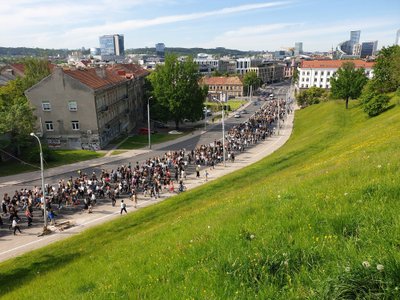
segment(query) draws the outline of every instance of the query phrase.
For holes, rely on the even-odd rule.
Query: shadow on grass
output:
[[[49,271],[53,271],[64,266],[68,264],[75,259],[79,258],[80,254],[76,253],[72,254],[63,254],[57,255],[47,254],[43,255],[38,259],[34,261],[27,261],[23,263],[24,258],[21,258],[20,267],[13,268],[12,270],[8,271],[0,270],[0,294],[3,296],[11,292],[15,289],[21,287],[21,285],[25,284],[32,280],[35,280],[35,276],[41,276]]]

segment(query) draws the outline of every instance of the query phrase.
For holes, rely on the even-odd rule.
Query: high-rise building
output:
[[[165,44],[163,43],[158,43],[155,45],[156,51],[156,55],[162,57],[166,56],[165,55]]]
[[[351,31],[350,34],[350,39],[341,43],[337,46],[338,57],[341,58],[349,57],[353,56],[353,52],[355,45],[359,44],[360,37],[361,31],[359,30],[357,31]]]
[[[371,41],[369,42],[363,42],[361,46],[360,57],[362,58],[366,58],[366,57],[374,55],[377,49],[377,45],[378,41]]]
[[[399,29],[396,34],[396,41],[395,45],[399,45],[400,47],[400,29]]]
[[[303,54],[303,43],[301,42],[296,42],[295,45],[294,54],[295,56],[299,56],[299,55]]]
[[[124,36],[119,34],[115,34],[113,35],[108,35],[100,36],[99,38],[100,46],[100,50],[102,58],[109,59],[114,59],[118,57],[124,56]]]
[[[361,31],[359,30],[355,31],[351,31],[350,34],[350,41],[353,46],[354,46],[354,45],[359,43]]]

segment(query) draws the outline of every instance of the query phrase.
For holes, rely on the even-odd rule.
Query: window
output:
[[[321,76],[323,76],[324,75],[324,71],[321,71]]]
[[[314,82],[317,82],[317,78],[314,78]]]
[[[314,75],[318,75],[318,71],[315,71]]]
[[[72,126],[72,130],[79,130],[79,121],[73,121],[71,122]]]
[[[69,101],[68,104],[69,111],[77,111],[77,102],[75,101]]]
[[[51,121],[47,121],[45,122],[46,130],[47,131],[54,131],[53,122]]]
[[[42,107],[43,111],[51,111],[51,107],[50,102],[42,102]]]
[[[330,71],[327,71],[327,76],[329,76],[330,75]]]

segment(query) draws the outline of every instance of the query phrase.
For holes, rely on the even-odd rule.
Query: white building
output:
[[[343,63],[348,62],[354,63],[356,68],[364,68],[366,76],[370,79],[373,77],[373,70],[374,62],[368,62],[361,60],[313,60],[311,61],[303,61],[298,68],[299,80],[298,78],[297,89],[306,89],[314,86],[327,89],[331,89],[330,81],[331,77],[335,75],[336,71],[341,67]]]
[[[203,54],[205,53],[200,53],[196,56],[198,57],[193,60],[199,67],[199,69],[200,73],[205,74],[210,74],[214,71],[218,71],[222,73],[226,73],[228,70],[228,66],[229,62],[224,60],[216,59],[214,59],[211,55]]]
[[[243,75],[250,71],[252,67],[253,68],[258,67],[260,64],[261,66],[262,60],[261,59],[247,58],[238,58],[236,61],[236,73],[242,75]]]

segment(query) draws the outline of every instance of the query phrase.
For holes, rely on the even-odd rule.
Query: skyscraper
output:
[[[156,51],[156,55],[162,57],[164,57],[165,53],[165,44],[163,43],[158,43],[155,45]]]
[[[354,45],[359,43],[361,31],[359,30],[355,31],[351,31],[350,34],[350,41],[353,46],[354,46]]]
[[[295,45],[294,54],[295,56],[299,56],[299,55],[303,54],[303,43],[301,42],[296,42]]]
[[[368,42],[363,42],[361,46],[361,50],[360,55],[361,58],[366,58],[366,57],[374,55],[377,49],[377,45],[378,41],[372,41]]]
[[[120,57],[124,55],[124,36],[119,34],[116,34],[112,35],[107,35],[101,36],[99,37],[100,47],[101,56],[105,58],[106,59],[115,59],[116,57]]]

